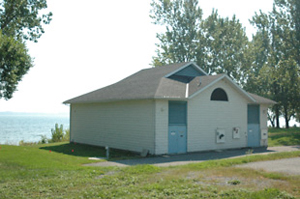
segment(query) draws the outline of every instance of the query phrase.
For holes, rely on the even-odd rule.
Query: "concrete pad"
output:
[[[128,166],[139,165],[143,164],[147,164],[164,167],[182,165],[186,164],[203,162],[203,161],[220,159],[235,158],[242,157],[246,156],[249,150],[247,147],[246,149],[242,149],[224,150],[221,152],[212,151],[198,152],[184,154],[170,155],[166,155],[150,157],[145,158],[133,159],[122,160],[112,161],[107,161],[87,164],[84,166],[121,166],[119,167]],[[272,153],[280,152],[297,151],[300,149],[300,146],[281,146],[279,147],[270,147],[266,149],[264,148],[253,148],[253,152],[247,155],[266,155]]]

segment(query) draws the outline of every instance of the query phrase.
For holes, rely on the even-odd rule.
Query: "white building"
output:
[[[274,101],[249,93],[240,88],[236,83],[225,74],[209,76],[198,66],[194,62],[189,62],[142,70],[114,84],[78,97],[65,101],[66,104],[70,104],[70,141],[80,143],[101,146],[108,146],[113,148],[140,152],[147,149],[152,154],[169,154],[211,150],[224,149],[267,146],[267,112],[268,106],[275,103]]]

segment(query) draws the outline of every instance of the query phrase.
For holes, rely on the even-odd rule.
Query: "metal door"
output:
[[[169,149],[168,149],[170,154],[179,153],[186,153],[187,151],[187,134],[186,127],[184,126],[169,126]]]
[[[168,150],[170,154],[175,153],[186,153],[187,151],[187,104],[186,102],[174,101],[170,101],[169,104],[169,123],[168,142],[168,146],[169,144]]]
[[[259,105],[248,105],[248,143],[248,147],[259,147],[260,145],[260,126],[259,109]]]

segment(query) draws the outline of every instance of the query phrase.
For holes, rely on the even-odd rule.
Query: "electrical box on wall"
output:
[[[233,134],[233,139],[239,139],[240,137],[240,130],[241,132],[240,127],[234,127],[232,132]]]
[[[261,139],[268,139],[268,129],[261,129]]]
[[[225,141],[225,130],[223,129],[217,129],[216,132],[216,143],[224,143]]]

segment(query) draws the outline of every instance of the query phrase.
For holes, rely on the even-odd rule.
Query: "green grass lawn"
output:
[[[269,134],[268,145],[271,146],[285,146],[300,145],[300,128],[298,128],[292,127],[294,128],[287,129],[283,129],[269,128]]]
[[[88,157],[97,157],[106,155],[104,148],[77,144],[59,143],[55,144],[24,146],[18,146],[0,145],[0,198],[293,198],[300,197],[300,176],[286,176],[282,174],[251,170],[232,167],[234,165],[255,161],[268,160],[292,157],[300,157],[300,151],[294,152],[265,155],[254,155],[241,158],[209,161],[201,163],[165,168],[161,168],[149,165],[140,165],[123,168],[113,167],[92,167],[82,166],[82,164],[93,162]],[[111,152],[114,159],[118,156],[125,157],[136,157],[126,152],[116,150]]]

